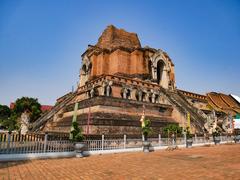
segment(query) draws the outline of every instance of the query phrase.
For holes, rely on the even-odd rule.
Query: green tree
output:
[[[11,131],[15,130],[19,129],[19,125],[20,126],[18,122],[16,117],[11,115],[10,117],[2,121],[2,125],[4,128],[5,129],[9,131],[9,132],[13,132]]]
[[[0,124],[2,127],[10,132],[18,128],[18,125],[16,116],[14,116],[11,110],[8,106],[4,105],[0,105]]]
[[[36,120],[40,117],[42,112],[41,109],[41,105],[38,101],[38,99],[27,97],[23,97],[16,100],[15,105],[13,109],[13,113],[17,118],[21,117],[22,113],[28,111],[30,115],[30,122],[34,122]]]
[[[11,111],[9,107],[5,105],[1,105],[0,103],[0,120],[3,120],[10,117],[11,115]]]

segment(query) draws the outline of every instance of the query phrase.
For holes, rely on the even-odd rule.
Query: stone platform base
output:
[[[151,125],[154,134],[158,134],[162,132],[162,128],[171,123],[176,123],[171,117],[172,109],[173,109],[171,105],[143,102],[136,101],[132,100],[109,97],[99,96],[79,102],[79,108],[77,112],[77,120],[79,124],[83,129],[86,134],[87,130],[90,134],[141,134],[141,126],[140,119],[142,115],[143,109],[143,105],[145,106],[145,110],[146,118],[151,120]],[[50,122],[45,126],[44,131],[56,131],[69,132],[73,116],[73,109],[74,103],[65,108],[66,110],[62,115],[57,115],[61,117],[54,121]]]

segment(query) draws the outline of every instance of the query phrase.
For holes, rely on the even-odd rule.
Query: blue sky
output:
[[[240,0],[203,0],[199,1],[189,0],[170,0],[166,1],[140,0],[115,1],[111,0],[100,1],[96,0],[75,0],[0,0],[0,104],[8,104],[19,97],[26,96],[37,97],[42,104],[54,104],[56,99],[72,89],[72,85],[76,86],[81,65],[80,55],[84,52],[88,44],[95,44],[106,26],[112,24],[119,28],[123,28],[130,32],[136,32],[143,46],[147,45],[156,48],[160,48],[167,52],[174,62],[177,87],[184,90],[202,93],[213,91],[240,95]]]

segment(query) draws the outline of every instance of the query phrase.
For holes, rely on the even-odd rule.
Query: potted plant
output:
[[[83,143],[84,137],[82,133],[82,129],[80,128],[79,127],[77,122],[75,121],[71,123],[73,124],[72,125],[70,135],[70,140],[74,143],[74,147],[76,152],[76,157],[83,157],[83,150],[85,146],[84,141]]]
[[[237,143],[239,143],[240,141],[240,135],[236,135],[234,138],[234,142]]]
[[[192,147],[193,140],[192,137],[193,137],[191,133],[190,132],[190,131],[188,126],[186,129],[186,147],[188,148]]]
[[[235,129],[233,133],[234,137],[234,139],[233,139],[235,143],[239,143],[240,141],[240,129]]]
[[[220,144],[221,138],[220,137],[221,133],[220,129],[216,128],[214,132],[213,130],[212,136],[213,134],[213,138],[215,145]]]
[[[142,123],[142,133],[144,138],[143,143],[143,152],[149,152],[149,147],[150,149],[151,144],[148,140],[148,136],[152,131],[151,126],[150,128],[151,121],[148,119],[144,119]]]

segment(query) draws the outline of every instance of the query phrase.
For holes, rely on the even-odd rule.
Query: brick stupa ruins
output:
[[[118,29],[111,24],[104,31],[98,40],[97,45],[90,45],[82,55],[82,65],[80,71],[80,81],[76,92],[69,93],[58,99],[53,109],[45,114],[32,125],[32,131],[42,131],[69,132],[74,112],[74,106],[78,101],[77,120],[82,127],[85,133],[92,134],[141,134],[140,122],[139,122],[144,110],[146,118],[151,120],[151,125],[155,134],[161,133],[166,125],[174,123],[183,127],[187,127],[187,117],[191,122],[190,126],[193,133],[202,133],[207,132],[211,134],[214,126],[218,126],[225,132],[231,131],[229,119],[229,115],[233,116],[240,112],[240,105],[232,96],[219,93],[209,93],[206,95],[202,95],[177,89],[175,79],[174,65],[172,60],[164,50],[147,47],[142,47],[137,34],[128,32],[122,29]]]

